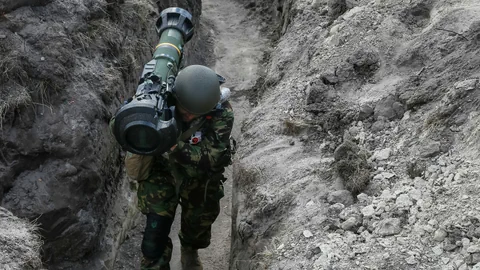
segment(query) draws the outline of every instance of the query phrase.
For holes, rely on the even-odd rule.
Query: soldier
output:
[[[139,181],[138,192],[138,202],[141,212],[146,215],[147,221],[141,248],[143,255],[141,270],[159,270],[170,269],[169,264],[172,251],[172,240],[168,237],[174,218],[178,203],[182,206],[181,221],[181,228],[179,235],[181,246],[181,263],[184,270],[199,270],[203,269],[198,257],[197,249],[209,247],[211,235],[211,226],[219,214],[220,208],[219,201],[224,196],[223,183],[226,179],[223,175],[225,168],[231,161],[230,136],[234,119],[233,110],[228,101],[220,103],[220,85],[218,76],[214,71],[204,66],[194,65],[187,67],[180,71],[176,79],[174,92],[176,113],[178,113],[185,126],[183,133],[190,137],[177,143],[168,153],[153,158],[150,173],[145,180]]]

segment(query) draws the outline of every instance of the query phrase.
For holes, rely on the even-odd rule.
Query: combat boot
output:
[[[182,270],[203,270],[203,267],[199,259],[198,252],[198,251],[199,250],[181,246],[181,260]]]
[[[141,270],[170,270],[170,269],[169,265],[163,266],[161,266],[158,259],[153,260],[145,257],[143,257],[141,261]]]

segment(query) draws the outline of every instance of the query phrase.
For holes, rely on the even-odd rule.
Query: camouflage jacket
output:
[[[214,112],[201,117],[205,117],[205,121],[200,128],[201,138],[197,144],[193,144],[188,140],[179,142],[174,150],[169,154],[169,158],[179,172],[193,178],[205,176],[209,174],[222,173],[224,168],[230,164],[231,160],[230,135],[231,135],[234,119],[233,109],[228,101],[222,104],[221,108],[217,108]]]

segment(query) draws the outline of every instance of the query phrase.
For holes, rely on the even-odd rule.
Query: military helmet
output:
[[[175,82],[174,95],[178,103],[177,104],[190,113],[197,115],[205,114],[211,111],[219,101],[220,97],[220,84],[219,79],[216,73],[208,67],[200,65],[191,65],[181,70],[178,74]]]

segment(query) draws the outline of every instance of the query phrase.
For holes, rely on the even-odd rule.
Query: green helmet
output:
[[[200,65],[191,65],[181,70],[178,74],[176,78],[174,92],[175,97],[179,105],[188,112],[193,114],[200,115],[210,112],[216,105],[219,101],[220,97],[220,84],[219,79],[216,73],[208,67]]]

